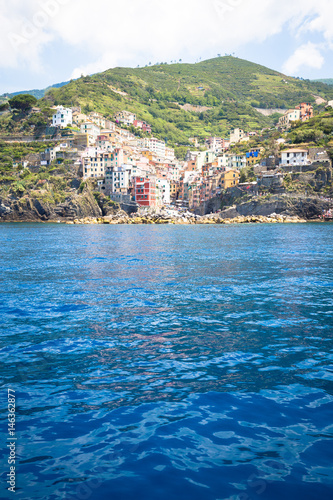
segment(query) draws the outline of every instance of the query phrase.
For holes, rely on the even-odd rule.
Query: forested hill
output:
[[[187,143],[190,136],[204,137],[211,134],[226,135],[232,127],[241,127],[247,131],[260,129],[273,124],[277,117],[266,117],[254,108],[288,108],[296,105],[303,101],[315,103],[316,96],[320,96],[327,100],[333,99],[333,87],[322,83],[292,78],[262,66],[227,55],[195,64],[157,64],[141,68],[116,68],[91,76],[83,77],[57,89],[51,89],[43,99],[50,104],[61,104],[69,106],[81,105],[83,112],[98,111],[109,116],[120,110],[125,109],[136,113],[139,118],[147,121],[152,127],[153,133],[167,139],[172,143]]]

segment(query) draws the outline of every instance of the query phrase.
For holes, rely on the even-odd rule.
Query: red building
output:
[[[155,178],[147,177],[134,177],[134,192],[135,200],[139,205],[143,206],[147,206],[156,207],[156,182]]]

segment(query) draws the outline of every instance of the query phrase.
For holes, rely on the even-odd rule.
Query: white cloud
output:
[[[332,48],[333,36],[333,25],[332,21],[333,11],[333,6],[331,0],[318,0],[316,7],[312,16],[306,18],[300,30],[301,34],[305,35],[311,33],[321,33],[325,42]]]
[[[63,52],[59,56],[59,65],[66,56],[66,46],[75,49],[84,63],[79,66],[73,60],[73,76],[100,71],[119,65],[132,65],[168,61],[172,59],[195,60],[200,56],[207,57],[226,52],[233,52],[250,42],[262,42],[286,29],[294,36],[299,36],[302,44],[286,63],[287,68],[297,69],[305,62],[304,47],[309,45],[301,37],[320,33],[327,49],[333,45],[332,0],[163,0],[108,0],[12,0],[0,0],[0,67],[7,68],[21,67],[36,71],[45,69],[47,60],[44,52],[48,45],[58,43]],[[319,68],[323,61],[317,47],[312,47],[308,61],[311,67]]]
[[[37,71],[42,69],[41,52],[47,44],[54,40],[55,36],[51,29],[54,11],[48,11],[49,1],[45,0],[42,4],[36,0],[30,0],[27,3],[22,0],[17,0],[12,3],[1,0],[0,7],[0,25],[1,29],[0,40],[0,66],[10,68],[27,67]],[[50,0],[54,1],[56,6],[60,7],[59,2],[67,0]]]
[[[285,63],[283,67],[283,71],[288,75],[297,76],[301,67],[308,67],[312,68],[319,69],[323,66],[324,62],[324,58],[321,53],[319,49],[315,44],[309,42],[303,45],[296,49],[294,53]]]
[[[125,0],[120,4],[111,3],[106,5],[103,0],[95,0],[93,9],[89,8],[90,0],[72,0],[68,7],[67,26],[62,23],[57,26],[69,43],[78,43],[86,47],[90,57],[86,64],[74,70],[73,76],[83,73],[92,73],[118,65],[127,65],[144,64],[148,62],[167,61],[181,57],[194,60],[200,55],[204,57],[214,56],[218,53],[233,52],[243,45],[252,42],[263,42],[270,36],[280,33],[287,24],[297,19],[305,19],[308,14],[313,12],[315,0],[265,0],[211,0],[204,2],[200,0],[166,0],[162,2],[143,0]],[[76,13],[80,4],[82,13],[88,10],[90,14],[80,18],[80,22],[70,28],[70,20]]]

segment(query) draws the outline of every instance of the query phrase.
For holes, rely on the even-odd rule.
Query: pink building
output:
[[[148,132],[150,134],[152,133],[150,125],[143,121],[137,120],[136,119],[133,123],[134,127],[139,128],[145,132]]]

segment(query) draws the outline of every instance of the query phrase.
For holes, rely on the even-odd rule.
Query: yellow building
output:
[[[170,183],[170,198],[175,200],[176,198],[177,200],[177,194],[179,191],[179,182],[175,181],[176,180],[171,180]]]
[[[143,150],[145,149],[141,150],[141,152],[142,156],[148,158],[149,161],[152,161],[156,159],[156,154],[149,150]]]
[[[221,189],[225,189],[236,186],[239,182],[240,173],[238,170],[234,170],[230,169],[232,170],[226,170],[228,171],[222,173],[220,178],[221,180]]]

